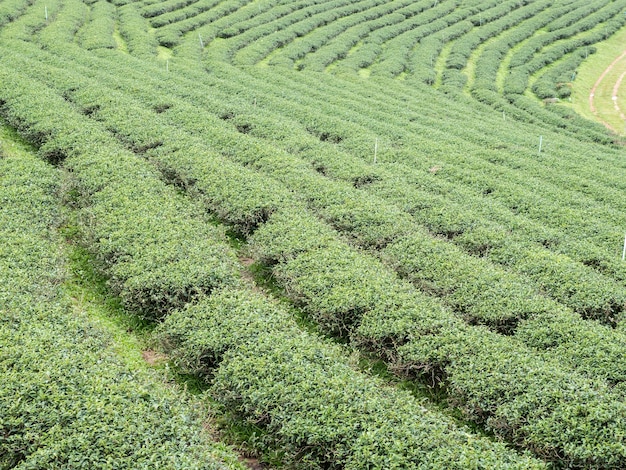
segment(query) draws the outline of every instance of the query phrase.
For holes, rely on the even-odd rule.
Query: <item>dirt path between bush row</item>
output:
[[[626,71],[620,75],[620,76],[616,82],[613,87],[612,94],[612,98],[615,110],[619,113],[621,119],[625,121],[626,118],[624,114],[621,110],[617,100],[618,94],[619,89],[623,80],[626,75]]]

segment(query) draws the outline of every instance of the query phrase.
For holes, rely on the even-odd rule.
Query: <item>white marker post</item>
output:
[[[378,139],[377,137],[375,141],[374,158],[374,164],[378,163],[377,162],[377,157],[378,143]]]
[[[622,260],[623,262],[626,258],[626,237],[625,235],[624,244],[622,256]]]
[[[48,13],[47,6],[45,6],[45,19],[47,23],[48,20]]]
[[[200,34],[198,34],[200,43],[202,49],[204,49],[204,45],[202,37]]]
[[[166,71],[169,72],[169,59],[167,59],[166,62]]]
[[[540,136],[539,145],[538,155],[540,155],[540,154],[542,150],[542,142],[543,138],[544,137]]]

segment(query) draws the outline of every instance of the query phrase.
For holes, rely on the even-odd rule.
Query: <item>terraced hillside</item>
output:
[[[106,450],[128,440],[105,430],[118,411],[105,405],[109,375],[123,374],[123,387],[142,387],[141,379],[118,371],[105,341],[70,342],[82,320],[69,317],[62,276],[44,274],[68,263],[56,250],[64,236],[83,247],[126,313],[149,322],[150,336],[179,372],[198,378],[221,433],[218,438],[236,444],[265,463],[284,468],[625,468],[626,456],[626,264],[622,258],[626,218],[626,154],[620,137],[566,107],[580,64],[603,47],[602,41],[624,31],[626,0],[563,1],[391,0],[170,0],[160,1],[0,0],[0,118],[30,144],[40,159],[0,149],[1,229],[10,242],[0,253],[2,282],[0,374],[11,379],[0,391],[0,430],[1,468],[70,468],[91,445],[58,444],[54,435],[76,428],[76,442],[88,442],[102,429],[97,441]],[[181,440],[181,447],[128,442],[115,464],[94,457],[88,467],[137,467],[134,451],[147,458],[145,467],[178,468],[237,465],[233,452],[202,439],[201,424],[190,418],[188,431],[162,431]],[[82,401],[55,417],[46,398],[51,366]],[[187,417],[187,411],[161,405],[136,409],[157,424]],[[37,430],[34,436],[13,404],[24,375],[34,393],[18,392]],[[31,328],[41,332],[53,365],[29,368],[45,347],[26,341]],[[131,392],[130,402],[140,403],[148,392]],[[95,411],[80,427],[86,409]]]

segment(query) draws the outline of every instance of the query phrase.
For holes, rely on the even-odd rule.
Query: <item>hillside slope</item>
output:
[[[127,310],[159,324],[156,337],[183,370],[200,376],[228,419],[260,429],[246,444],[272,463],[305,468],[522,468],[547,465],[557,468],[620,468],[626,466],[626,265],[621,258],[626,225],[624,148],[619,137],[560,103],[569,98],[578,66],[626,23],[626,0],[554,1],[401,0],[315,1],[180,0],[124,2],[62,0],[0,2],[0,115],[37,148],[42,159],[69,172],[73,181],[65,196],[80,222],[80,237]],[[359,370],[346,356],[376,357],[401,379],[433,391],[412,397],[396,383],[386,383]]]

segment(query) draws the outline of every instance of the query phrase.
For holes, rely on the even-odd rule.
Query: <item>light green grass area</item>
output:
[[[121,51],[121,52],[128,53],[128,49],[126,43],[119,30],[119,28],[117,24],[116,24],[113,35],[113,37],[117,46],[117,49]]]
[[[123,310],[120,300],[107,293],[106,279],[99,275],[94,265],[93,259],[83,248],[75,244],[68,238],[64,253],[69,261],[68,270],[70,274],[64,285],[64,289],[71,298],[74,309],[80,315],[86,314],[90,321],[107,331],[113,339],[114,349],[117,355],[122,358],[128,366],[134,369],[141,369],[145,370],[150,368],[144,357],[143,353],[149,349],[149,334],[152,329],[149,324]],[[66,237],[71,237],[72,228],[67,224],[62,231]],[[161,360],[153,363],[156,366],[163,366],[165,361]]]
[[[604,121],[609,124],[622,135],[626,134],[625,124],[614,107],[612,96],[613,87],[620,75],[626,71],[626,58],[615,64],[611,71],[607,73],[595,91],[594,103],[597,110],[597,114],[592,113],[589,101],[589,95],[596,82],[607,67],[626,50],[626,28],[623,28],[607,40],[596,45],[597,51],[581,64],[573,84],[571,105],[573,109],[586,118],[598,121]],[[618,94],[618,104],[622,110],[626,110],[626,83],[621,86],[622,93]]]
[[[26,156],[28,153],[32,153],[36,151],[36,149],[22,139],[20,137],[15,130],[6,125],[3,120],[0,119],[0,156],[13,157],[17,158]]]
[[[172,50],[166,47],[162,46],[158,46],[157,49],[157,59],[163,61],[171,59],[173,57],[173,53]]]
[[[436,89],[442,85],[443,72],[446,68],[446,62],[454,44],[454,42],[452,41],[446,43],[441,52],[434,65],[434,69],[436,73],[436,80],[434,85]]]

